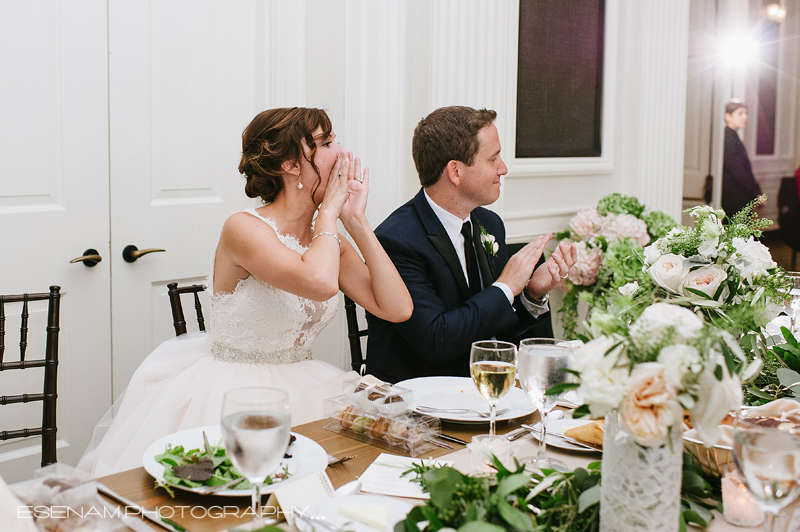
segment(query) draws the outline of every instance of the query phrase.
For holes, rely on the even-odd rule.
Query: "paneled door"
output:
[[[113,395],[119,397],[139,363],[163,340],[173,336],[165,285],[170,282],[191,283],[202,282],[210,271],[213,252],[225,217],[249,204],[244,191],[244,180],[238,172],[242,131],[258,110],[256,73],[264,71],[264,53],[256,34],[259,17],[263,17],[263,1],[233,2],[222,0],[173,0],[169,2],[144,2],[140,0],[118,0],[109,3],[111,223],[113,382]],[[141,256],[134,262],[125,262],[122,254],[127,246],[165,250]]]
[[[0,2],[0,155],[0,293],[44,292],[54,283],[62,287],[60,358],[58,374],[58,461],[75,464],[87,446],[93,426],[110,405],[110,283],[108,167],[107,17],[106,0],[72,0],[65,2],[38,0]],[[39,437],[0,442],[0,474],[8,483],[28,477],[41,460]],[[41,402],[0,407],[0,431],[37,426],[41,421]],[[0,373],[0,394],[41,393],[41,369]],[[35,307],[30,313],[28,358],[43,358],[46,307]],[[7,308],[5,361],[19,358],[19,307]],[[103,258],[92,268],[80,262],[69,263],[91,247]]]

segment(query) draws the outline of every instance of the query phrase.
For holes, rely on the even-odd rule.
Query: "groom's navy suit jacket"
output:
[[[368,372],[383,380],[393,382],[421,376],[469,376],[469,356],[471,344],[475,341],[495,338],[515,342],[528,337],[553,337],[549,313],[534,319],[516,297],[513,308],[501,288],[490,286],[506,265],[507,259],[504,224],[498,215],[480,206],[471,213],[475,243],[484,289],[472,297],[454,247],[447,233],[421,191],[416,196],[389,216],[375,231],[378,238],[406,284],[414,304],[413,314],[408,321],[396,324],[368,315],[369,332],[366,363]],[[488,233],[495,236],[500,248],[495,256],[489,256],[480,242],[480,225]]]

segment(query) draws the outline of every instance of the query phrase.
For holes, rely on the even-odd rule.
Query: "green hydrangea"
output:
[[[654,241],[666,235],[670,230],[678,225],[674,218],[661,211],[653,211],[643,214],[641,218],[646,224],[651,241]]]
[[[602,216],[610,214],[629,214],[640,218],[646,207],[641,204],[637,198],[616,193],[612,193],[604,197],[598,202],[597,211]]]
[[[641,273],[643,265],[643,247],[633,240],[629,238],[624,238],[610,243],[603,257],[601,269],[605,272],[610,273],[610,287],[615,290],[624,285],[636,279]]]

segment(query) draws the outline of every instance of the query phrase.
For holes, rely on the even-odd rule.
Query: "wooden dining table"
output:
[[[239,518],[250,505],[250,497],[226,497],[210,495],[200,495],[177,489],[173,499],[164,488],[156,488],[154,478],[147,473],[143,466],[97,479],[103,484],[149,511],[157,511],[159,516],[168,518],[190,532],[219,532],[250,521],[251,515]],[[306,436],[321,445],[328,454],[336,457],[353,456],[350,460],[328,467],[326,471],[335,489],[358,478],[379,455],[389,450],[325,429],[325,420],[319,420],[291,428],[293,432]],[[442,421],[442,433],[469,442],[473,436],[487,433],[488,425],[484,423],[460,424]],[[533,423],[539,420],[538,412],[524,417],[497,422],[497,434],[505,434],[520,427],[524,423]],[[444,441],[454,449],[439,447],[425,453],[424,458],[436,458],[464,449],[464,445]],[[156,530],[164,529],[145,521]]]

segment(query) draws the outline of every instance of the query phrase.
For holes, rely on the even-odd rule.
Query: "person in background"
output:
[[[731,217],[738,212],[750,202],[761,194],[761,189],[754,176],[746,150],[736,131],[745,128],[748,118],[747,107],[741,100],[731,100],[726,103],[724,116],[726,124],[724,145],[723,176],[721,206],[727,216]]]
[[[515,342],[531,336],[552,336],[547,299],[550,290],[565,278],[577,258],[574,246],[560,245],[540,267],[536,266],[551,234],[541,235],[509,258],[506,249],[504,224],[500,217],[482,206],[494,203],[500,195],[501,177],[508,171],[500,155],[501,147],[493,111],[459,107],[445,107],[434,111],[418,123],[413,136],[412,152],[422,188],[414,198],[391,214],[376,230],[376,234],[407,286],[414,303],[414,310],[410,320],[400,323],[391,323],[375,315],[368,316],[369,325],[367,371],[380,379],[392,382],[423,376],[468,376],[470,349],[472,342],[494,338]]]

